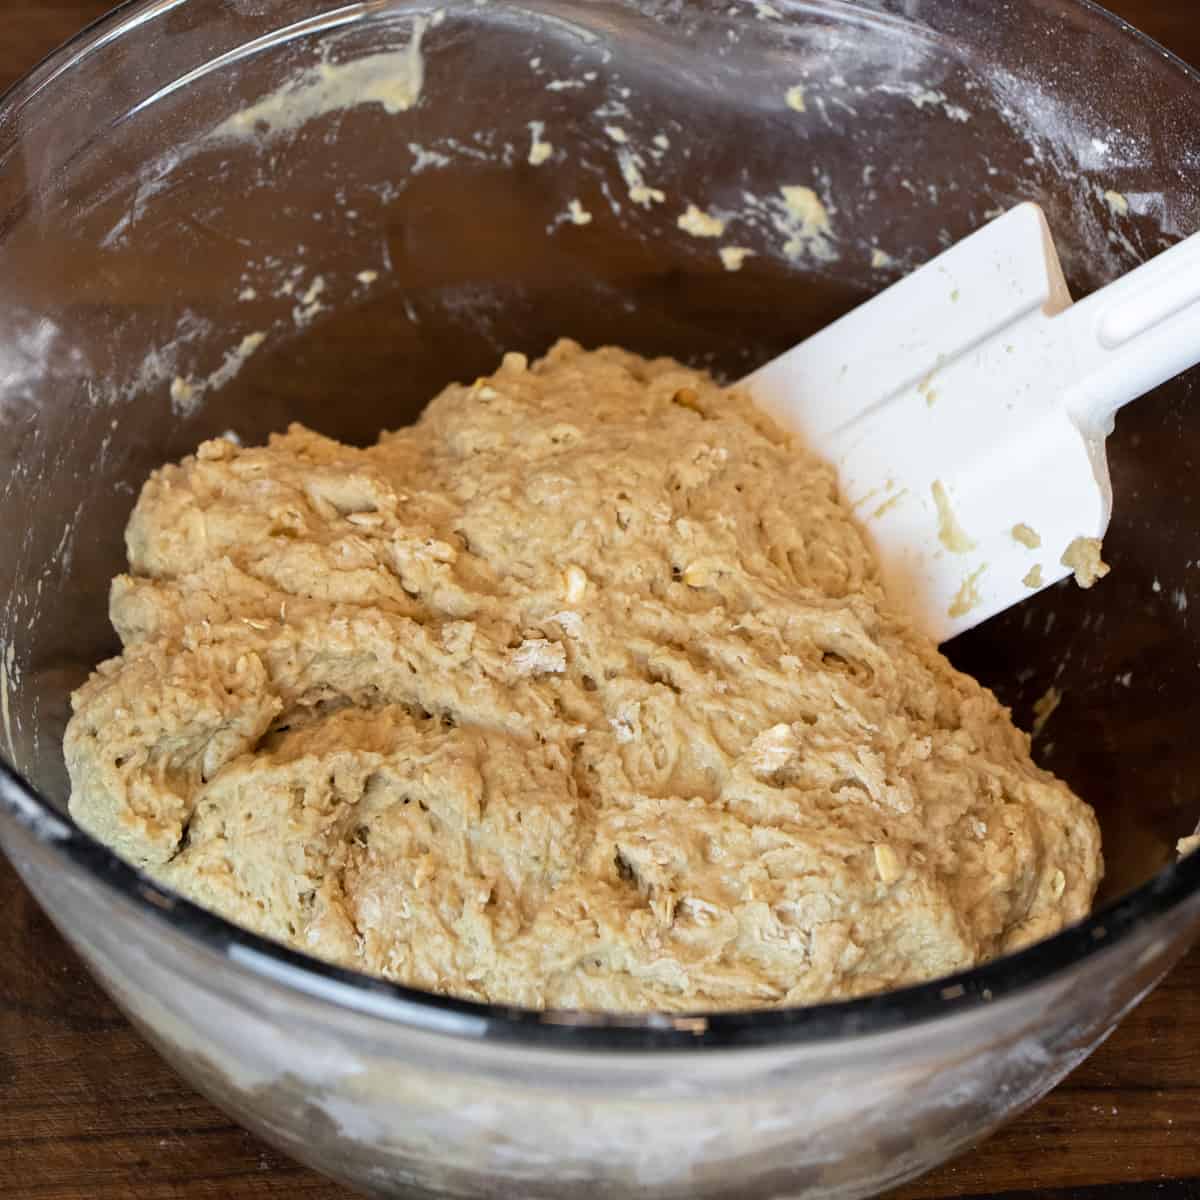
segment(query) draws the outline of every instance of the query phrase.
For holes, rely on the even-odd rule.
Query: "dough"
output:
[[[946,974],[1046,936],[1087,913],[1102,870],[1098,828],[1090,808],[1030,760],[1029,743],[991,693],[959,673],[885,604],[872,557],[836,491],[832,471],[793,444],[739,394],[675,363],[562,342],[534,366],[512,353],[493,377],[443,391],[419,421],[363,451],[297,426],[256,449],[217,439],[148,481],[126,531],[131,572],[114,580],[110,612],[125,649],[77,691],[65,745],[77,822],[169,886],[247,927],[333,962],[441,993],[520,1005],[617,1010],[703,1010],[802,1004],[867,993]]]
[[[1072,570],[1077,584],[1084,589],[1089,589],[1109,574],[1111,568],[1102,559],[1102,544],[1100,539],[1080,537],[1073,540],[1061,557],[1061,564]]]

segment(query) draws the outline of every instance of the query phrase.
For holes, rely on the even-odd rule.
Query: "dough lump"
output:
[[[1092,810],[1030,760],[1029,743],[991,693],[958,672],[885,603],[871,553],[836,492],[833,471],[797,447],[738,393],[674,362],[562,342],[536,364],[510,353],[494,377],[445,389],[416,424],[357,450],[296,425],[259,448],[216,439],[148,480],[126,531],[130,571],[113,582],[110,613],[125,649],[77,691],[65,745],[77,822],[169,886],[251,929],[330,961],[438,992],[523,1006],[615,1010],[707,1010],[802,1004],[869,993],[950,973],[1048,935],[1087,913],[1103,867]]]

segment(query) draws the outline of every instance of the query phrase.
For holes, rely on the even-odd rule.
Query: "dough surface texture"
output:
[[[1093,811],[1030,759],[1029,743],[991,693],[957,671],[885,603],[872,557],[826,466],[797,447],[741,396],[676,363],[561,342],[537,364],[511,354],[492,378],[445,389],[416,424],[357,450],[297,426],[254,449],[217,439],[148,480],[126,531],[130,571],[113,582],[110,614],[125,649],[77,691],[65,746],[77,822],[173,889],[255,931],[336,963],[444,994],[534,1007],[694,1011],[803,1004],[853,996],[941,976],[1042,938],[1087,914],[1103,867]]]

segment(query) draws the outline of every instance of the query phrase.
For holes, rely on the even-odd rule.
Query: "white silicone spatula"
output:
[[[1191,237],[1081,302],[1072,304],[1043,212],[1036,205],[1023,203],[744,381],[755,401],[837,467],[842,490],[875,543],[889,595],[938,641],[946,640],[1072,573],[1061,557],[1079,538],[1101,538],[1108,527],[1112,500],[1104,447],[1117,409],[1200,361],[1200,233]]]

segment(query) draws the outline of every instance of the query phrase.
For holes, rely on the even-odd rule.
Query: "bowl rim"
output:
[[[978,1010],[1027,993],[1061,977],[1068,969],[1104,952],[1200,896],[1200,851],[1170,863],[1145,883],[1050,938],[967,971],[901,989],[855,999],[794,1008],[718,1012],[625,1014],[541,1011],[441,996],[330,964],[250,932],[168,890],[69,821],[6,762],[0,758],[0,815],[11,819],[44,848],[59,855],[125,904],[245,971],[323,1003],[432,1034],[564,1050],[619,1051],[704,1051],[761,1046],[824,1044],[891,1032]],[[0,95],[0,133],[10,115],[91,52],[136,26],[189,0],[125,0],[56,49]],[[1112,27],[1115,35],[1162,59],[1194,85],[1200,85],[1200,72],[1095,0],[1056,0]]]

